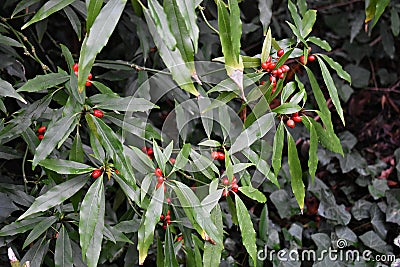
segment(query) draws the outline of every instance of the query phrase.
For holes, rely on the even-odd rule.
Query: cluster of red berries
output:
[[[154,172],[154,173],[157,177],[157,183],[156,187],[157,189],[163,185],[164,185],[164,193],[166,190],[166,185],[164,183],[165,178],[163,176],[162,170],[160,168],[156,168]]]
[[[238,192],[239,186],[238,186],[236,177],[233,177],[231,184],[230,183],[228,177],[227,179],[226,177],[222,179],[222,183],[225,187],[222,194],[226,197],[229,195],[229,191],[228,189],[229,183],[230,185],[230,189],[234,192]]]
[[[178,242],[182,242],[183,245],[184,242],[182,234],[181,236],[178,236],[176,240]]]
[[[303,65],[307,65],[305,64],[308,62],[312,62],[315,61],[316,57],[313,55],[308,55],[307,60],[307,62],[306,63],[305,58],[303,54],[302,56],[299,57],[299,60]]]
[[[298,123],[302,121],[302,117],[300,116],[299,116],[298,112],[294,113],[293,113],[290,118],[286,121],[286,125],[291,128],[294,128],[296,124],[296,122]]]
[[[38,139],[41,140],[44,138],[44,135],[47,129],[46,126],[42,126],[38,128],[37,131],[38,135]]]
[[[273,86],[272,91],[272,93],[274,93],[276,89],[277,77],[282,80],[285,76],[285,73],[289,71],[290,69],[288,65],[283,65],[277,68],[276,62],[272,62],[272,60],[271,56],[269,56],[266,62],[262,62],[261,67],[267,72],[271,72],[270,81]],[[281,57],[284,55],[285,51],[281,49],[277,51],[277,55],[279,59]]]
[[[164,221],[163,225],[163,229],[166,229],[168,224],[169,225],[171,224],[170,209],[169,211],[168,209],[167,214],[165,217],[163,214],[161,214],[160,219],[160,221]]]
[[[102,175],[103,171],[102,169],[96,169],[92,171],[91,177],[95,179],[96,179]]]
[[[89,73],[87,80],[85,85],[87,86],[91,86],[92,85],[91,81],[92,77],[93,77],[91,73]],[[79,67],[78,63],[75,63],[73,66],[73,70],[76,76],[78,76],[78,69]]]
[[[217,151],[213,151],[211,154],[211,157],[215,160],[224,160],[225,158],[225,154],[222,152]]]
[[[147,147],[145,145],[142,149],[143,152],[147,154],[150,159],[154,159],[153,158],[154,153],[152,148],[151,147]]]
[[[93,111],[93,115],[98,118],[102,118],[104,115],[104,114],[101,110],[95,109]]]

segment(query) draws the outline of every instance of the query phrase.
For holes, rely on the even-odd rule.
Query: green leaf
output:
[[[351,77],[349,73],[344,70],[343,69],[341,65],[326,55],[322,54],[318,54],[318,56],[321,56],[330,66],[330,67],[336,71],[339,77],[345,80],[351,84]]]
[[[301,23],[302,24],[301,33],[303,38],[306,38],[311,32],[316,20],[316,10],[307,10],[306,13],[305,13]]]
[[[93,64],[97,55],[107,43],[117,24],[125,6],[127,0],[110,0],[101,10],[91,27],[89,35],[84,39],[81,49],[80,54],[79,62],[78,79],[78,88],[79,92],[83,92],[85,88],[85,84],[88,76],[91,70]]]
[[[274,137],[273,149],[272,162],[272,166],[274,169],[274,173],[276,177],[281,167],[282,156],[282,152],[284,143],[283,144],[284,138],[284,128],[283,121],[281,121],[278,127]]]
[[[140,223],[138,234],[138,242],[139,260],[139,264],[142,265],[145,260],[147,256],[148,250],[150,246],[153,242],[154,232],[156,226],[160,219],[161,214],[164,201],[164,190],[162,185],[155,192],[152,198],[145,214],[142,218],[141,225]]]
[[[307,42],[311,42],[328,52],[332,50],[332,49],[328,42],[317,37],[313,36],[312,36],[307,39]]]
[[[244,187],[239,187],[239,191],[240,191],[248,197],[259,202],[260,203],[265,203],[267,200],[264,194],[257,189],[251,186],[242,186]]]
[[[58,237],[56,241],[54,256],[54,259],[55,267],[72,267],[73,265],[73,259],[71,243],[68,233],[63,225],[62,225],[61,229],[60,229]]]
[[[12,223],[3,227],[0,231],[0,236],[12,236],[23,233],[30,230],[34,228],[37,224],[46,219],[45,217],[37,217],[30,219],[26,219],[22,221],[15,221]]]
[[[196,12],[196,8],[195,1],[189,0],[177,0],[177,4],[181,14],[182,15],[191,39],[193,43],[194,51],[196,54],[198,49],[199,29],[196,22],[197,21]]]
[[[287,137],[288,147],[288,161],[289,169],[291,177],[291,182],[292,190],[298,203],[301,210],[302,212],[304,208],[305,189],[304,186],[302,179],[302,171],[300,162],[297,151],[295,142],[292,136],[288,133]]]
[[[400,31],[400,18],[398,13],[394,7],[392,7],[391,10],[391,29],[394,36],[397,37],[399,35]]]
[[[266,62],[269,56],[270,56],[271,46],[271,42],[272,38],[271,34],[271,30],[269,27],[265,38],[263,44],[261,54],[261,63]]]
[[[256,265],[257,257],[256,234],[247,208],[242,201],[237,195],[235,198],[237,214],[239,225],[242,235],[242,242],[250,256],[253,261],[253,264]]]
[[[290,102],[287,103],[283,103],[271,111],[279,114],[291,114],[297,112],[301,110],[301,107],[298,105],[294,103]]]
[[[42,264],[45,256],[48,251],[49,247],[50,240],[45,237],[43,237],[31,247],[21,260],[21,263],[26,263],[28,260],[30,264],[29,266],[43,266]],[[26,267],[28,266],[23,264],[22,267]]]
[[[4,37],[1,33],[0,36],[0,44],[8,46],[21,47],[23,47],[23,45],[17,41],[9,37],[5,36]]]
[[[75,0],[50,0],[44,4],[36,13],[32,18],[31,20],[26,23],[22,26],[22,30],[26,28],[30,25],[46,18],[52,14],[64,8],[74,2]]]
[[[288,21],[286,22],[292,31],[295,35],[297,38],[299,43],[301,41],[306,47],[307,45],[307,43],[302,36],[301,33],[298,28],[289,22]]]
[[[109,94],[105,95],[101,94],[103,95],[98,95],[91,97],[92,102],[95,103],[97,108],[109,110],[137,112],[145,112],[154,108],[159,108],[155,104],[143,98],[129,97],[115,97],[111,98]]]
[[[390,0],[380,0],[376,2],[376,7],[374,17],[374,19],[371,26],[370,30],[374,29],[373,28],[376,24],[384,12],[386,8],[390,2]]]
[[[32,230],[24,242],[22,249],[23,249],[37,239],[41,235],[57,221],[59,219],[55,216],[51,216],[46,218],[36,225]]]
[[[83,199],[81,206],[79,225],[80,245],[82,249],[82,258],[87,261],[88,266],[92,267],[96,266],[99,258],[102,245],[104,223],[105,205],[105,197],[103,180],[101,175],[91,186]]]
[[[263,208],[260,216],[259,229],[258,231],[259,237],[262,241],[267,242],[268,242],[268,238],[269,236],[268,231],[269,225],[268,206],[268,204],[265,204]]]
[[[163,245],[162,243],[159,235],[156,236],[157,240],[157,251],[156,266],[159,267],[164,267],[164,254]]]
[[[63,9],[63,10],[71,24],[71,25],[77,36],[79,41],[81,41],[81,24],[80,20],[78,16],[75,12],[71,7],[68,6]]]
[[[81,175],[77,177],[60,184],[53,187],[44,194],[38,197],[25,213],[20,216],[17,220],[21,220],[35,213],[48,210],[53,207],[60,204],[64,201],[72,196],[82,188],[86,183],[88,179],[88,175]]]
[[[26,8],[31,6],[41,1],[39,0],[21,0],[23,1],[18,1],[18,3],[15,8],[11,16],[12,19],[17,13],[19,13],[21,11],[26,9]]]
[[[290,12],[292,18],[294,22],[297,29],[301,29],[303,28],[302,25],[301,17],[299,15],[297,11],[297,7],[295,6],[291,0],[289,0],[288,3],[288,8]]]
[[[184,144],[182,148],[177,156],[174,166],[173,165],[174,170],[179,169],[184,169],[186,164],[187,164],[189,156],[191,149],[191,145],[189,144]]]
[[[229,19],[230,21],[230,37],[232,45],[232,52],[235,58],[235,62],[239,62],[239,58],[241,45],[240,40],[241,42],[242,28],[242,24],[240,16],[240,11],[238,3],[238,0],[228,0],[228,6],[230,13]],[[236,66],[231,66],[234,67]]]
[[[169,21],[165,12],[161,5],[155,0],[149,0],[148,3],[149,8],[148,9],[149,13],[151,16],[155,24],[156,29],[161,38],[162,39],[169,50],[175,50],[177,43],[175,39],[174,35],[171,31],[170,27],[168,27],[169,23]]]
[[[69,135],[74,129],[80,118],[76,115],[72,115],[74,116],[65,117],[59,120],[52,125],[46,132],[43,139],[37,149],[32,162],[33,167],[37,166],[39,162],[46,158],[54,149],[57,145],[59,141],[64,139],[64,137]]]
[[[206,140],[201,142],[197,145],[200,146],[215,147],[220,147],[221,145],[221,143],[215,140]]]
[[[215,245],[208,242],[207,241],[204,245],[203,264],[204,267],[210,267],[219,266],[221,257],[221,253],[224,247],[223,244],[215,244]],[[221,240],[223,239],[223,225],[221,207],[218,205],[212,210],[211,214],[211,218],[212,222],[216,225],[218,233],[218,234]]]
[[[179,266],[175,255],[174,245],[174,241],[170,228],[170,226],[168,226],[166,230],[165,238],[164,253],[164,266],[173,267],[177,267]]]
[[[100,12],[102,6],[104,1],[102,0],[86,0],[86,8],[87,12],[86,23],[86,31],[89,32],[96,18]]]
[[[15,98],[16,99],[24,103],[25,104],[27,104],[26,100],[23,99],[14,89],[11,84],[4,80],[0,79],[0,96],[9,97]]]
[[[317,169],[318,163],[318,157],[317,153],[318,145],[318,135],[313,124],[310,124],[309,131],[310,129],[310,141],[309,154],[309,158],[308,163],[309,171],[312,181],[314,181],[315,175]]]
[[[263,27],[263,34],[265,35],[270,24],[272,16],[272,8],[273,0],[258,0],[258,4],[259,18],[261,23]]]
[[[261,138],[270,131],[274,124],[274,120],[275,114],[273,113],[267,113],[259,118],[251,125],[241,133],[233,143],[229,152],[232,155],[237,152],[241,151],[246,148],[247,148],[255,142]]]
[[[85,164],[67,160],[57,159],[45,159],[39,162],[40,167],[41,166],[48,169],[60,174],[72,174],[74,175],[87,173],[93,171],[95,168]]]
[[[77,162],[84,162],[84,153],[82,143],[79,132],[77,132],[72,145],[71,148],[69,155],[69,160]]]
[[[343,110],[341,106],[339,96],[337,90],[337,89],[329,71],[326,66],[322,59],[318,57],[317,56],[319,64],[321,68],[322,75],[328,90],[330,96],[334,105],[335,106],[339,116],[341,119],[344,126],[345,124],[344,116],[343,114]]]
[[[286,86],[282,89],[281,96],[281,103],[282,103],[286,102],[289,97],[293,94],[296,89],[296,84],[294,82],[290,82],[285,85]],[[290,100],[291,103],[294,103],[292,102],[294,101]]]

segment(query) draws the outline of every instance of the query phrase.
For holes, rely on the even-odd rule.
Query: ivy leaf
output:
[[[302,179],[302,171],[300,162],[297,151],[295,142],[292,136],[288,133],[287,137],[288,147],[288,161],[289,169],[291,177],[291,183],[293,192],[301,210],[302,212],[304,208],[305,189],[304,186]]]
[[[253,261],[254,265],[256,265],[257,257],[256,234],[250,217],[249,212],[247,208],[244,204],[242,200],[237,196],[235,198],[237,214],[237,217],[239,225],[242,235],[242,242],[250,256]]]

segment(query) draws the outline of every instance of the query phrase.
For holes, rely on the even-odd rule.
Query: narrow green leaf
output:
[[[314,181],[315,175],[317,169],[318,163],[318,157],[317,153],[318,145],[318,135],[313,125],[314,124],[310,124],[310,141],[309,154],[309,158],[308,163],[309,171],[312,181]]]
[[[298,105],[294,103],[290,102],[287,103],[283,103],[271,111],[279,114],[291,114],[297,112],[301,110],[301,107]]]
[[[215,147],[220,147],[221,145],[221,143],[215,140],[206,140],[201,142],[197,145],[200,146]]]
[[[301,23],[302,23],[301,33],[303,38],[306,38],[311,32],[316,20],[316,10],[307,10],[306,13],[305,13]]]
[[[21,258],[22,267],[37,266],[42,266],[44,259],[44,258],[48,251],[49,247],[50,240],[45,237],[44,237],[39,240],[39,241],[35,242],[31,248],[26,253],[22,259]],[[25,263],[28,262],[28,260],[30,265],[29,266]]]
[[[235,62],[239,62],[239,58],[241,45],[240,40],[241,42],[242,28],[242,24],[240,16],[240,11],[238,3],[238,0],[228,0],[228,6],[230,13],[229,19],[230,21],[230,31],[231,29],[230,35],[232,46],[232,52],[235,58]]]
[[[242,200],[237,196],[235,198],[237,214],[239,225],[242,235],[242,242],[250,256],[253,261],[253,264],[256,265],[257,257],[256,234],[247,208],[244,204]]]
[[[293,94],[296,89],[296,84],[294,82],[290,82],[285,85],[286,86],[282,89],[281,96],[281,103],[282,103],[286,102],[289,97]],[[291,103],[294,103],[292,102],[294,101],[290,100]]]
[[[50,0],[44,4],[36,13],[32,18],[32,19],[23,25],[21,29],[25,29],[26,28],[30,25],[46,18],[52,14],[64,8],[76,0]]]
[[[398,13],[396,9],[397,8],[392,7],[391,10],[391,29],[394,36],[397,37],[399,35],[400,31],[400,18]]]
[[[156,266],[159,267],[164,267],[164,254],[163,245],[159,236],[159,235],[156,236],[157,240],[157,251]]]
[[[67,17],[70,22],[73,29],[77,36],[79,41],[81,40],[81,24],[80,20],[78,16],[75,12],[71,7],[68,6],[63,9]]]
[[[83,163],[84,161],[84,153],[82,143],[79,132],[77,132],[72,145],[71,148],[69,155],[69,160]]]
[[[265,203],[267,200],[264,194],[257,189],[251,186],[241,186],[243,187],[239,187],[239,191],[240,191],[248,197],[259,202],[260,203]]]
[[[61,119],[56,122],[47,130],[43,140],[41,142],[37,149],[32,162],[33,167],[36,167],[38,163],[44,159],[52,152],[59,142],[61,140],[66,136],[68,136],[73,131],[75,127],[78,122],[79,118],[76,114],[73,116],[65,117]]]
[[[36,217],[36,218],[21,220],[23,221],[15,221],[12,223],[3,227],[0,231],[0,236],[12,236],[23,233],[30,230],[34,228],[37,224],[46,219],[45,217]]]
[[[41,235],[57,221],[59,219],[55,216],[51,216],[46,218],[36,225],[32,230],[24,242],[22,249],[23,249],[37,239]]]
[[[11,16],[11,18],[12,18],[21,11],[26,9],[26,8],[31,6],[41,1],[39,0],[20,0],[22,1],[18,1],[18,3],[15,8]]]
[[[207,241],[204,245],[204,249],[203,260],[202,262],[204,267],[210,267],[219,266],[221,257],[221,253],[224,247],[223,244],[215,244],[215,245],[208,242]],[[218,205],[212,210],[211,214],[211,218],[212,222],[216,225],[217,229],[217,232],[221,240],[223,239],[223,225],[221,207]]]
[[[66,227],[62,226],[59,232],[58,239],[57,237],[55,249],[54,258],[55,267],[72,267],[73,265],[73,259],[71,243],[68,233],[65,228]]]
[[[55,206],[60,204],[64,201],[72,196],[82,188],[86,183],[88,179],[88,175],[81,175],[77,177],[60,184],[53,187],[48,191],[44,194],[38,197],[26,212],[20,216],[17,220],[22,220],[28,216],[41,211],[45,211]]]
[[[197,21],[195,1],[189,0],[177,0],[177,4],[182,15],[191,39],[193,43],[194,51],[196,54],[198,49],[199,29],[196,22]]]
[[[343,114],[343,110],[341,106],[339,97],[336,86],[332,78],[330,73],[322,59],[320,57],[316,57],[318,58],[319,66],[320,64],[322,74],[330,96],[334,105],[335,106],[339,116],[341,119],[344,126],[345,124],[344,116]]]
[[[297,27],[296,29],[296,26],[287,21],[288,22],[286,22],[292,31],[295,36],[297,37],[299,43],[301,41],[306,47],[308,46],[306,41],[305,40],[302,36],[301,33]]]
[[[165,174],[166,168],[165,170],[166,164],[169,160],[169,158],[166,158],[155,140],[153,140],[153,143],[154,157],[157,163],[157,166],[162,169],[164,176]]]
[[[175,162],[174,167],[173,165],[174,170],[179,169],[184,169],[186,164],[187,164],[189,156],[191,149],[191,145],[189,144],[184,144],[182,148],[178,154]]]
[[[373,28],[376,24],[384,12],[386,8],[390,2],[390,0],[380,0],[376,2],[376,7],[374,17],[372,24],[370,28],[371,31]]]
[[[104,1],[102,0],[86,0],[87,17],[86,18],[86,31],[89,32],[94,22],[100,11]]]
[[[209,106],[209,107],[204,110],[203,112],[206,112],[219,107],[223,106],[227,103],[231,101],[233,99],[237,97],[237,94],[233,92],[221,92],[217,97]]]
[[[62,51],[62,55],[63,55],[68,66],[68,70],[71,74],[73,71],[74,60],[72,54],[68,48],[65,45],[61,44],[60,45]]]
[[[165,238],[164,253],[165,258],[164,259],[164,266],[173,267],[177,267],[179,266],[175,255],[174,244],[174,242],[172,234],[170,228],[170,226],[168,226],[166,230]]]
[[[270,56],[271,46],[271,42],[272,38],[271,34],[271,30],[269,27],[265,38],[263,44],[261,54],[261,63],[266,62],[269,56]]]
[[[328,42],[317,37],[313,36],[312,36],[307,39],[307,42],[311,42],[328,52],[332,50],[332,49]]]
[[[97,55],[107,43],[119,20],[121,16],[127,0],[110,0],[101,10],[92,25],[88,36],[84,40],[81,48],[79,61],[78,80],[78,88],[79,92],[83,92],[85,88],[85,84],[88,76],[91,70],[93,64]]]
[[[100,254],[103,236],[105,206],[104,183],[101,175],[90,187],[83,200],[81,205],[79,225],[80,244],[82,249],[82,258],[87,261],[88,266],[91,267],[97,266],[97,264]]]
[[[75,175],[87,173],[93,171],[95,168],[85,164],[73,161],[58,159],[45,159],[41,161],[40,160],[39,165],[60,174],[71,174]]]
[[[260,239],[265,242],[268,242],[268,238],[269,236],[268,231],[269,225],[268,206],[268,204],[265,204],[260,216],[259,229],[258,234]]]
[[[231,37],[231,31],[230,18],[229,13],[226,7],[224,2],[221,0],[217,0],[218,14],[218,23],[220,38],[222,49],[223,54],[225,59],[225,63],[226,65],[231,67],[236,65],[235,55]],[[229,73],[228,71],[228,75],[230,76]]]
[[[154,232],[156,226],[160,219],[161,214],[164,201],[164,190],[162,185],[155,192],[152,198],[145,214],[142,218],[141,225],[140,223],[138,234],[138,242],[139,260],[139,264],[142,265],[145,260],[147,256],[148,250],[150,246],[153,242]]]
[[[23,45],[17,41],[9,37],[5,36],[4,37],[1,33],[0,36],[0,44],[8,46],[21,47],[23,47]]]
[[[292,18],[294,22],[297,29],[302,29],[302,22],[300,17],[297,11],[297,8],[294,3],[290,0],[288,2],[288,8],[290,12]]]
[[[287,137],[288,145],[288,161],[289,169],[291,177],[291,184],[293,192],[301,210],[302,212],[304,208],[305,189],[304,186],[302,179],[302,171],[300,162],[297,151],[295,142],[292,136],[288,133]]]
[[[112,97],[108,94],[104,95],[96,95],[90,98],[94,104],[95,103],[97,108],[108,110],[124,111],[137,112],[145,112],[154,108],[159,108],[155,104],[143,98],[129,97]]]
[[[330,66],[332,68],[337,72],[338,76],[345,80],[351,84],[351,77],[349,73],[344,70],[340,64],[336,62],[328,56],[323,54],[318,54],[318,56],[321,56]]]
[[[263,34],[265,35],[270,24],[272,16],[272,8],[273,0],[258,0],[258,4],[259,18],[261,23],[263,27]]]
[[[24,103],[25,104],[27,104],[26,100],[23,99],[15,90],[10,83],[1,79],[0,80],[0,96],[9,97],[15,98],[16,99]]]
[[[277,176],[281,167],[282,156],[282,152],[284,143],[284,127],[283,122],[282,120],[278,126],[278,127],[274,137],[273,149],[272,162],[272,168],[273,166],[275,176]]]
[[[148,3],[149,7],[148,10],[155,24],[158,33],[161,37],[165,44],[167,46],[169,50],[175,50],[176,45],[177,45],[174,35],[171,31],[170,27],[168,27],[169,23],[167,16],[164,11],[164,10],[160,4],[155,0],[149,0]]]

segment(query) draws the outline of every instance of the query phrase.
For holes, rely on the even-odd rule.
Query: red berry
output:
[[[276,87],[273,87],[271,91],[271,94],[274,94],[276,90]]]
[[[219,152],[218,151],[214,151],[211,153],[211,157],[215,160],[217,160],[219,157]]]
[[[78,66],[79,68],[78,63],[75,63],[73,66],[73,70],[74,72],[78,72]]]
[[[276,83],[276,77],[272,76],[269,77],[271,78],[269,78],[271,83]]]
[[[225,154],[222,152],[218,152],[218,159],[220,160],[224,160],[225,158]]]
[[[287,120],[286,124],[288,127],[293,128],[295,127],[295,123],[292,119],[288,119],[290,120]]]
[[[309,55],[308,57],[308,61],[312,62],[315,61],[316,57],[313,55]]]
[[[147,149],[147,154],[148,156],[152,156],[154,153],[152,148],[150,147],[148,148]]]
[[[85,86],[89,87],[90,86],[93,84],[88,80],[87,82],[86,80]]]
[[[283,74],[282,69],[279,68],[275,71],[277,71],[277,74],[278,76],[282,74],[282,72]]]
[[[283,65],[282,67],[284,72],[288,72],[290,69],[291,68],[287,65]]]
[[[273,70],[272,73],[272,75],[277,76],[278,75],[278,71],[277,70]]]
[[[171,199],[170,198],[166,198],[167,203],[171,203]]]
[[[229,183],[228,177],[227,179],[226,177],[222,179],[222,183],[225,185],[228,185]]]
[[[169,214],[167,214],[165,218],[166,221],[169,221],[171,218]]]
[[[224,189],[222,193],[223,196],[225,197],[229,196],[229,191],[225,189]]]
[[[161,176],[160,175],[157,179],[158,183],[161,184],[164,182],[164,178]]]
[[[276,63],[270,63],[269,68],[271,69],[275,69],[276,65]]]
[[[155,173],[156,176],[159,177],[163,176],[162,170],[160,168],[156,168],[154,173]]]
[[[164,220],[164,218],[165,218],[163,214],[160,215],[160,220]]]
[[[94,179],[96,179],[102,175],[102,171],[100,169],[97,169],[93,170],[93,171],[91,175]]]
[[[166,220],[167,224],[170,225],[171,223],[171,221],[170,220]]]
[[[118,169],[115,169],[115,174],[119,174],[120,173]]]
[[[41,140],[45,137],[44,136],[43,134],[39,134],[38,137],[39,140]]]
[[[37,132],[40,134],[44,134],[45,133],[47,129],[46,126],[42,126],[38,128]]]
[[[78,75],[78,71],[74,71],[74,73],[77,77]]]
[[[272,59],[270,55],[267,59],[266,63],[270,63],[272,60]]]
[[[175,158],[170,158],[170,160],[169,160],[171,164],[175,164],[176,160]]]
[[[305,62],[305,58],[303,54],[302,56],[300,56],[299,60],[304,66]]]
[[[260,84],[260,85],[264,85],[265,83],[265,81],[261,81]]]
[[[143,146],[141,150],[145,153],[147,154],[147,147],[145,145],[144,148]]]
[[[239,186],[235,183],[236,184],[232,184],[231,188],[233,192],[238,192],[238,190]]]
[[[297,122],[297,123],[302,121],[302,117],[298,116],[293,116],[292,119],[293,121]]]
[[[90,72],[87,79],[90,80],[91,80],[93,76],[92,75]]]
[[[237,180],[235,176],[234,176],[232,180],[232,184],[237,184]]]
[[[177,241],[182,241],[183,239],[182,235],[181,237],[180,235],[178,238],[177,236]]]
[[[167,213],[167,215],[170,215],[170,212],[172,211],[168,210]]]
[[[284,72],[283,74],[282,72],[279,76],[280,79],[283,79],[285,76]]]
[[[269,64],[265,62],[261,63],[262,70],[263,69],[265,70],[269,68],[268,67]]]
[[[156,189],[160,189],[158,188],[164,183],[157,183],[156,188]]]
[[[285,52],[283,51],[285,50],[281,49],[277,51],[277,56],[279,57],[283,56]]]
[[[167,225],[165,223],[163,226],[163,229],[166,229],[167,227]]]
[[[95,109],[93,111],[93,115],[98,118],[102,118],[104,115],[104,114],[101,110]]]

